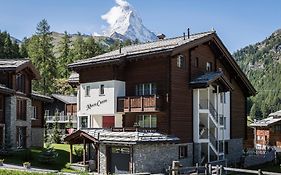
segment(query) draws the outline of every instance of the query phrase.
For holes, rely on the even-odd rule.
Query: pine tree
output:
[[[55,58],[53,54],[53,46],[51,42],[52,40],[50,29],[50,27],[47,21],[47,20],[44,19],[38,23],[36,30],[36,35],[33,36],[30,40],[28,46],[28,54],[30,57],[33,63],[39,71],[41,75],[42,79],[34,83],[34,89],[45,94],[49,94],[52,93],[54,88],[53,85],[57,73],[56,70],[56,62]]]
[[[96,43],[94,38],[92,37],[90,37],[86,39],[85,42],[85,58],[90,58],[98,55],[102,53],[102,49],[98,43]]]
[[[61,78],[68,78],[69,74],[69,72],[68,67],[67,69],[68,64],[73,62],[73,57],[71,52],[70,51],[70,47],[71,41],[70,43],[70,38],[67,32],[65,30],[64,35],[59,43],[58,49],[59,53],[59,62],[58,73]]]
[[[28,58],[28,39],[25,37],[22,42],[20,47],[19,52],[21,58]]]
[[[85,44],[85,42],[80,32],[78,32],[77,36],[73,43],[73,47],[72,52],[74,56],[73,62],[74,61],[87,58],[85,54],[86,49]]]

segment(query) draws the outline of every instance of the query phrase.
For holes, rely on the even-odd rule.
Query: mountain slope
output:
[[[241,68],[247,75],[254,86],[257,90],[258,94],[249,101],[249,108],[250,114],[252,118],[260,118],[268,116],[269,113],[274,111],[281,110],[281,28],[273,33],[267,38],[261,42],[251,45],[239,50],[233,54]]]
[[[156,35],[145,27],[143,24],[141,19],[137,14],[133,7],[127,2],[123,0],[116,0],[117,6],[112,7],[109,12],[108,12],[102,16],[102,19],[106,21],[109,25],[105,32],[105,35],[111,37],[117,38],[122,40],[127,39],[129,39],[133,41],[138,40],[142,42],[152,41],[157,39]]]

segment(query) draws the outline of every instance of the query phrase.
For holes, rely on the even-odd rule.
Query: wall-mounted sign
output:
[[[107,102],[107,99],[103,100],[99,100],[95,103],[91,104],[87,104],[86,109],[87,110],[89,110],[95,107],[98,107],[103,104]]]

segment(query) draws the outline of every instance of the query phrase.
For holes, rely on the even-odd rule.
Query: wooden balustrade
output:
[[[156,112],[160,110],[160,97],[156,95],[151,95],[149,96],[138,96],[122,97],[118,97],[117,102],[117,111],[120,112]]]

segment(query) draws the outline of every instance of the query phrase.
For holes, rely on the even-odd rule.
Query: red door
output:
[[[103,116],[103,124],[102,122],[103,128],[113,128],[115,125],[115,120],[114,116]]]

